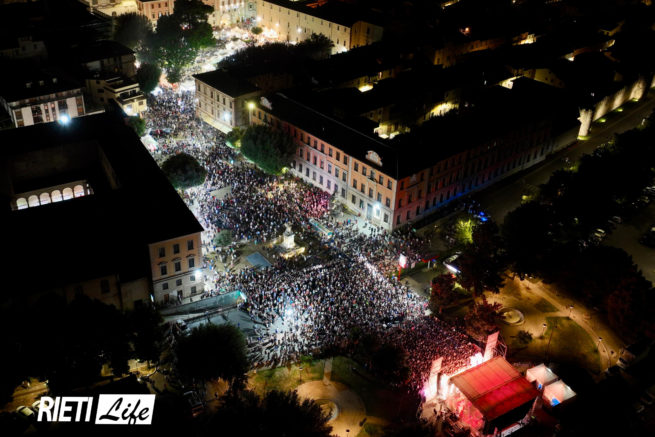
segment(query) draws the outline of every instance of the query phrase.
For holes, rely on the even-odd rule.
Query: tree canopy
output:
[[[204,183],[207,173],[206,169],[200,165],[194,157],[185,153],[180,153],[169,158],[163,163],[161,169],[166,175],[173,186],[177,189],[186,189]]]
[[[180,375],[189,379],[199,379],[205,381],[221,378],[229,381],[242,380],[249,367],[244,336],[238,328],[232,325],[221,325],[205,324],[192,330],[187,336],[180,339],[176,347],[177,369]]]
[[[233,239],[233,236],[232,231],[224,229],[225,230],[221,230],[214,238],[214,241],[213,241],[216,246],[223,247],[228,246],[232,243]]]
[[[141,137],[145,135],[146,128],[146,124],[144,120],[138,116],[132,116],[128,118],[128,123],[139,137]]]
[[[113,39],[118,42],[134,50],[138,49],[147,39],[150,34],[152,34],[152,27],[149,21],[145,16],[135,13],[126,13],[113,18]]]
[[[200,435],[204,436],[227,435],[257,435],[275,437],[331,437],[332,427],[327,424],[329,419],[316,402],[306,399],[302,400],[295,391],[284,392],[275,390],[268,392],[262,399],[253,392],[246,390],[237,392],[232,390],[223,399],[223,404],[209,420]]]
[[[137,71],[136,78],[139,84],[141,90],[146,94],[150,93],[158,86],[162,71],[157,65],[149,63],[142,63]]]
[[[285,133],[271,128],[264,125],[256,125],[248,127],[241,140],[241,151],[244,156],[254,162],[263,170],[272,174],[279,174],[285,166],[289,164],[296,151],[296,147],[292,138]]]
[[[480,296],[483,292],[488,291],[498,293],[504,282],[503,276],[506,266],[502,240],[498,233],[498,228],[494,222],[488,221],[475,226],[472,236],[472,243],[465,246],[458,260],[460,270],[459,283],[476,296]]]

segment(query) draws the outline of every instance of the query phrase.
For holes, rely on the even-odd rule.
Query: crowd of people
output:
[[[151,133],[158,138],[158,149],[152,153],[159,163],[175,153],[187,153],[193,156],[207,169],[208,175],[203,185],[185,191],[183,198],[205,229],[203,243],[204,253],[215,253],[218,248],[213,236],[223,229],[230,229],[235,241],[249,241],[257,244],[271,241],[281,235],[287,224],[302,238],[315,232],[311,222],[315,220],[334,230],[331,240],[321,248],[325,252],[312,263],[301,265],[280,259],[269,268],[217,273],[214,258],[205,260],[206,283],[211,288],[205,292],[212,296],[219,290],[240,290],[247,298],[243,306],[255,323],[255,335],[248,339],[250,357],[255,365],[269,367],[299,359],[301,355],[310,354],[331,348],[347,348],[353,330],[376,335],[385,341],[392,341],[404,349],[410,371],[410,386],[421,387],[433,361],[439,356],[444,357],[442,367],[446,373],[465,365],[476,349],[467,337],[442,321],[425,316],[426,302],[389,273],[397,269],[399,255],[403,254],[410,264],[419,261],[425,249],[423,241],[411,232],[388,232],[372,226],[364,235],[353,220],[340,220],[329,215],[330,194],[289,177],[280,178],[266,174],[238,159],[237,152],[226,145],[222,134],[196,118],[192,92],[165,90],[150,99],[147,123]]]

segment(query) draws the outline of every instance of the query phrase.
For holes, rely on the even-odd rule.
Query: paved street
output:
[[[498,224],[502,223],[506,214],[520,205],[522,195],[526,194],[528,188],[545,183],[554,172],[565,167],[565,157],[574,162],[584,154],[590,153],[599,146],[613,137],[613,135],[633,128],[640,124],[644,117],[648,116],[655,107],[655,99],[651,91],[645,99],[638,103],[627,107],[622,114],[612,113],[605,124],[594,123],[591,134],[589,139],[579,141],[573,145],[558,152],[543,163],[524,172],[513,176],[479,193],[477,198],[484,210],[494,218]],[[574,141],[574,134],[567,137]]]

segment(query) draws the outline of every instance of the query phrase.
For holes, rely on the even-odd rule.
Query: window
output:
[[[165,257],[165,249],[164,247],[160,247],[158,251],[159,253],[159,257],[161,258]]]
[[[356,203],[356,199],[355,195],[352,195],[351,200],[351,201],[354,205]]]
[[[167,266],[165,265],[161,265],[160,268],[160,273],[162,276],[167,275]]]
[[[192,240],[188,240],[187,243],[187,250],[193,250],[194,248],[194,241]]]
[[[316,180],[316,173],[314,170],[312,173],[312,178],[315,182]]]
[[[377,201],[380,202],[382,201],[382,197],[381,193],[378,193],[377,196]]]
[[[340,153],[338,150],[336,153],[336,160],[339,161],[340,159]]]
[[[168,290],[169,288],[169,286],[167,282],[166,282],[162,284],[162,290]]]
[[[379,175],[378,181],[380,185],[383,185],[383,176],[381,175]]]
[[[174,261],[174,268],[175,272],[177,272],[181,271],[181,263],[180,261],[176,261],[175,263]]]
[[[398,208],[401,208],[403,203],[403,199],[402,198],[398,200]]]
[[[399,225],[400,223],[400,215],[398,215],[396,221],[396,225]]]
[[[195,275],[191,275],[190,277],[190,281],[193,282],[197,281],[196,280],[196,279]]]
[[[409,220],[410,220],[411,214],[412,213],[408,210],[406,213],[406,219]]]
[[[333,156],[333,150],[332,148],[328,148],[328,156],[331,157]]]
[[[342,198],[346,199],[345,198],[346,196],[346,192],[345,188],[341,188],[341,194]]]
[[[404,181],[401,181],[400,184],[400,188],[401,190],[404,189]]]
[[[335,177],[338,179],[339,175],[339,168],[337,167],[335,167],[334,172]]]
[[[361,200],[359,202],[359,207],[360,209],[364,209],[364,202],[365,201]]]
[[[359,171],[359,166],[357,162],[355,162],[354,165],[354,171]]]
[[[348,164],[348,160],[347,156],[344,155],[343,161],[346,166]]]
[[[180,252],[180,248],[179,244],[174,244],[173,247],[173,252],[174,254],[178,254]]]
[[[182,279],[177,279],[176,282],[176,286],[181,286],[182,284]]]
[[[345,182],[346,182],[347,177],[347,173],[344,171],[342,174],[342,181]]]
[[[109,281],[105,279],[104,279],[100,281],[101,293],[105,294],[110,292],[110,288]]]
[[[388,189],[392,189],[392,184],[391,180],[387,180],[387,187]]]
[[[364,183],[361,183],[360,187],[360,191],[363,193],[365,193],[365,187]]]
[[[370,198],[373,198],[373,189],[371,188],[369,188],[368,194]]]
[[[367,168],[364,166],[362,166],[362,173],[365,177],[367,173]]]
[[[189,289],[191,290],[191,294],[196,294],[197,292],[197,287],[195,286],[193,286]]]
[[[329,180],[327,180],[327,188],[330,189],[331,189],[331,181]]]
[[[331,174],[332,172],[332,164],[330,163],[328,163],[327,168],[328,173]]]
[[[319,184],[322,185],[323,185],[323,177],[321,174],[319,177]]]
[[[355,180],[353,180],[352,184],[355,189],[357,188],[357,181]]]
[[[321,158],[320,163],[320,168],[323,169],[324,169],[324,162]]]
[[[390,198],[388,197],[386,197],[385,203],[386,207],[390,207]]]
[[[388,214],[385,213],[383,217],[383,219],[384,223],[388,223],[388,220],[389,218]]]
[[[188,263],[189,269],[191,269],[195,267],[195,257],[194,259],[193,257],[188,259]]]

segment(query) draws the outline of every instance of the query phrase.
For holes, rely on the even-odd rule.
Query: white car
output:
[[[21,406],[16,409],[16,412],[18,415],[20,417],[27,420],[32,420],[36,418],[36,416],[33,410],[25,406]]]

